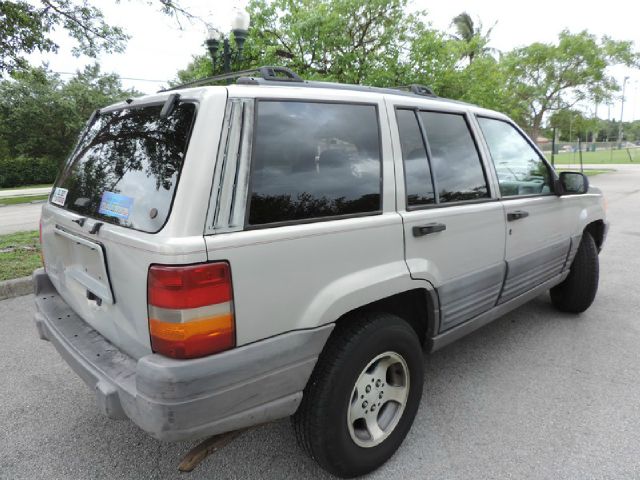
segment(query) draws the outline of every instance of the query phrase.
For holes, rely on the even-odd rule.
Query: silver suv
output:
[[[42,212],[41,231],[45,270],[35,271],[37,328],[94,391],[99,409],[112,418],[128,418],[159,440],[182,440],[209,436],[293,415],[294,427],[301,446],[328,471],[347,478],[376,469],[396,451],[412,425],[423,389],[423,351],[435,351],[550,289],[552,303],[562,311],[581,313],[593,303],[598,283],[598,255],[607,231],[603,196],[581,173],[556,173],[525,134],[503,114],[437,97],[424,87],[413,86],[406,91],[304,81],[286,69],[264,68],[241,75],[233,86],[206,86],[206,81],[108,106],[92,116]]]

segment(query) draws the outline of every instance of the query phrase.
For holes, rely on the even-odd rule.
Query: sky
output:
[[[534,3],[527,2],[486,0],[482,2],[455,0],[439,1],[413,0],[408,7],[412,10],[426,10],[433,27],[451,32],[451,19],[464,10],[488,28],[494,25],[489,46],[504,51],[535,42],[554,42],[559,32],[565,28],[575,33],[585,29],[599,36],[607,35],[617,40],[634,40],[636,50],[640,50],[640,2],[629,0],[610,0],[603,2],[564,0],[539,0]],[[123,0],[119,3],[103,0],[95,3],[102,9],[108,22],[122,27],[131,37],[123,54],[103,54],[98,59],[104,72],[114,72],[122,76],[124,87],[133,87],[142,92],[151,93],[161,88],[167,81],[175,78],[177,70],[186,67],[193,55],[205,53],[206,27],[204,23],[183,21],[181,29],[175,20],[162,14],[142,0]],[[224,32],[228,31],[233,8],[246,6],[246,0],[181,0],[180,4],[186,9]],[[54,37],[61,47],[57,54],[33,54],[30,58],[32,63],[39,64],[46,61],[52,71],[72,73],[95,61],[86,57],[74,57],[71,53],[72,42],[60,31]],[[624,109],[624,121],[640,120],[640,71],[614,66],[609,72],[621,83],[628,76]],[[599,105],[598,117],[619,119],[621,103],[619,94],[610,106]],[[593,116],[595,105],[585,104],[580,106],[584,112]]]

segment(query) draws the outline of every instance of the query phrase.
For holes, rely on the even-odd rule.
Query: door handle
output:
[[[507,213],[507,221],[512,221],[527,217],[529,216],[529,212],[521,210],[517,210],[512,212]]]
[[[446,230],[446,225],[441,223],[430,223],[425,225],[417,226],[413,226],[413,236],[418,237]]]

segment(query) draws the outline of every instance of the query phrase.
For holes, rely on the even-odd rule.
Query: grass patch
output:
[[[39,231],[27,231],[4,235],[0,235],[0,281],[27,276],[41,266],[39,235]]]
[[[12,205],[25,203],[29,203],[35,201],[42,201],[48,199],[49,195],[29,195],[31,196],[26,196],[10,197],[0,198],[0,205]]]
[[[628,153],[626,149],[618,150],[600,150],[593,152],[582,152],[583,164],[617,164],[640,163],[640,148],[631,148]],[[561,164],[579,165],[580,161],[580,157],[578,152],[562,152],[554,156],[554,161],[556,165]],[[551,160],[551,154],[547,152],[546,156],[549,161]]]

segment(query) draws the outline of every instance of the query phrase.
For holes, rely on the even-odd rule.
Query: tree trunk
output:
[[[544,110],[538,113],[533,117],[533,121],[531,127],[530,133],[531,139],[535,142],[537,142],[537,139],[540,133],[541,126],[544,114]]]

